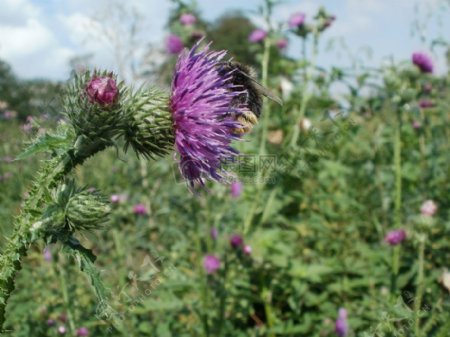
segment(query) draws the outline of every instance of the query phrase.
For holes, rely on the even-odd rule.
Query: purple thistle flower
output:
[[[335,331],[337,336],[342,337],[346,337],[348,334],[348,330],[347,313],[346,309],[342,308],[340,308],[338,312],[338,317],[335,323]]]
[[[211,237],[213,240],[217,240],[218,236],[218,232],[217,228],[213,227],[212,229],[211,227],[210,233]]]
[[[184,46],[183,42],[179,36],[172,34],[167,38],[166,43],[166,49],[168,53],[176,55],[180,53],[183,50]]]
[[[231,194],[232,198],[238,198],[240,197],[242,193],[243,185],[240,181],[236,181],[232,183],[230,188],[231,190]]]
[[[257,29],[253,31],[252,31],[250,35],[249,36],[249,41],[255,43],[261,42],[266,38],[268,34],[265,30],[261,29]]]
[[[406,231],[403,229],[399,229],[397,230],[393,230],[387,233],[384,239],[385,242],[392,246],[394,246],[399,244],[406,239]]]
[[[420,108],[425,109],[434,107],[434,102],[428,99],[424,99],[420,100],[419,104]]]
[[[230,146],[232,140],[239,139],[238,135],[232,131],[241,125],[233,119],[231,111],[239,115],[242,107],[232,107],[233,99],[238,95],[242,94],[242,90],[231,83],[231,72],[220,72],[221,63],[227,51],[209,52],[209,45],[202,50],[197,52],[198,42],[189,52],[185,52],[179,57],[172,83],[170,105],[174,123],[176,148],[180,156],[179,164],[181,173],[189,182],[192,188],[196,182],[203,186],[205,178],[220,181],[228,173],[220,167],[223,162],[232,160],[239,153]]]
[[[291,16],[288,22],[288,26],[292,29],[297,28],[304,24],[305,20],[305,14],[300,12],[298,13],[296,13]]]
[[[116,82],[111,76],[100,77],[94,76],[88,83],[86,87],[86,93],[88,98],[91,103],[96,103],[102,106],[106,106],[111,105],[116,102],[118,97],[119,91],[117,87]]]
[[[89,336],[89,330],[85,327],[79,327],[81,328],[77,329],[76,334],[77,337],[84,337]]]
[[[233,248],[237,248],[243,245],[243,239],[240,235],[236,234],[233,234],[230,239],[230,244]]]
[[[281,50],[286,49],[288,45],[288,40],[283,38],[282,38],[278,40],[277,39],[276,44],[277,48]]]
[[[145,205],[141,203],[137,204],[133,207],[133,213],[137,215],[147,215],[148,213],[148,211]]]
[[[193,14],[185,13],[180,16],[180,23],[185,26],[189,26],[195,24],[197,20],[195,16]]]
[[[412,56],[412,62],[424,73],[432,73],[433,71],[433,64],[432,60],[427,54],[420,52],[414,52]]]
[[[204,257],[203,264],[205,270],[208,274],[212,274],[216,272],[220,267],[221,266],[221,262],[219,258],[213,255],[208,255]]]

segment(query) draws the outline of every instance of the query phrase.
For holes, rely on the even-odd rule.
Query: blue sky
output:
[[[11,64],[16,74],[24,78],[48,78],[62,80],[67,78],[69,69],[68,62],[73,57],[88,54],[93,55],[91,65],[120,71],[120,60],[129,57],[121,46],[124,34],[120,33],[120,25],[125,22],[124,15],[115,19],[108,19],[107,23],[119,37],[114,48],[110,43],[111,39],[102,38],[105,28],[97,22],[108,15],[113,3],[135,9],[142,19],[133,50],[134,58],[139,58],[150,43],[153,47],[152,57],[156,60],[162,58],[163,43],[165,35],[164,27],[172,4],[167,0],[63,0],[0,0],[0,58]],[[335,23],[326,34],[325,39],[322,43],[319,64],[327,67],[331,65],[349,66],[356,60],[363,60],[366,65],[378,66],[391,56],[397,61],[408,59],[413,51],[420,50],[432,53],[437,63],[438,73],[446,70],[441,48],[432,52],[429,48],[432,37],[450,37],[450,2],[446,0],[285,0],[277,9],[274,16],[275,22],[285,22],[293,12],[302,11],[310,18],[321,4],[338,17]],[[209,20],[213,20],[228,10],[239,9],[247,12],[258,26],[262,24],[255,11],[263,0],[229,0],[225,1],[197,0],[198,4],[204,17]],[[299,53],[299,44],[292,37],[289,52],[292,56]],[[412,29],[414,21],[420,23],[421,30]],[[331,50],[326,48],[332,41],[335,47]],[[367,47],[371,47],[372,53],[368,53]],[[425,36],[425,40],[421,40],[420,35]]]

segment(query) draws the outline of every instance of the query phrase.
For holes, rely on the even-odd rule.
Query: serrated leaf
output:
[[[39,137],[34,141],[20,154],[14,160],[21,160],[26,158],[37,153],[46,152],[52,152],[57,149],[61,149],[66,148],[67,145],[70,144],[70,137],[66,134],[58,135],[60,134],[50,134],[46,133]]]

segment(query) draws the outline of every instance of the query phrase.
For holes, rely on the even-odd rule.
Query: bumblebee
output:
[[[235,86],[234,91],[244,91],[232,99],[231,105],[232,107],[243,106],[245,107],[239,115],[233,115],[234,119],[240,123],[241,127],[234,129],[233,132],[239,135],[245,134],[251,131],[254,125],[257,123],[262,111],[263,103],[263,96],[271,99],[281,105],[282,103],[281,99],[274,95],[266,88],[257,82],[255,78],[256,74],[253,68],[234,61],[221,63],[219,71],[223,74],[230,73],[231,77],[230,82]]]

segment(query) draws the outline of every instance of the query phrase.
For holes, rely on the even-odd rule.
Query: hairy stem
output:
[[[84,142],[83,146],[78,146],[76,151],[74,147],[63,154],[48,161],[41,169],[25,203],[24,207],[20,215],[16,220],[13,232],[6,247],[0,257],[0,331],[3,331],[3,327],[5,320],[5,311],[8,300],[15,287],[15,278],[17,273],[22,267],[22,259],[26,256],[28,248],[36,238],[33,235],[32,226],[38,222],[43,212],[45,199],[51,189],[64,179],[67,174],[76,166],[83,163],[86,159],[110,145],[109,143],[100,141],[98,142]],[[78,138],[75,146],[80,143]]]
[[[422,304],[423,290],[424,275],[425,251],[425,244],[426,240],[425,236],[420,238],[418,253],[418,266],[417,283],[415,303],[414,310],[415,332],[415,337],[421,337],[420,324],[420,313]]]

